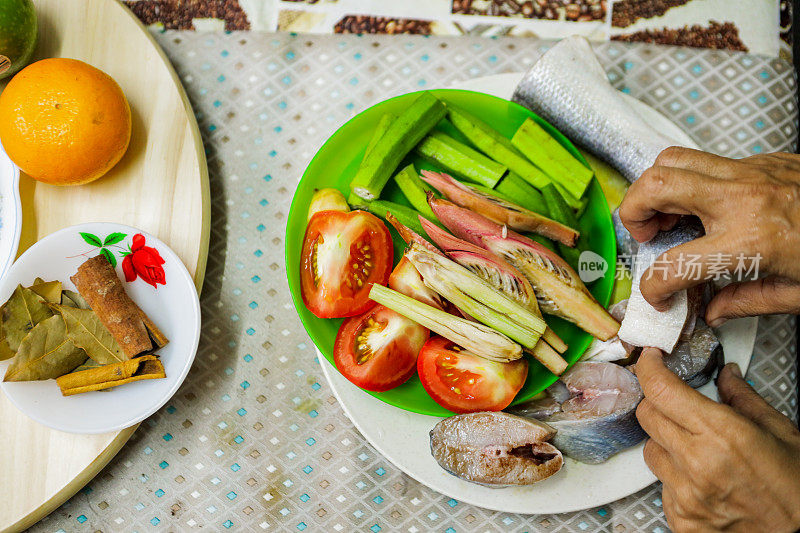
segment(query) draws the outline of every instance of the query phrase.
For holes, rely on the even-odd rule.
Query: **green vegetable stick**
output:
[[[394,179],[401,191],[412,206],[424,216],[430,219],[437,220],[427,201],[427,192],[431,192],[435,193],[435,190],[419,178],[413,164],[410,164],[394,176]]]
[[[382,190],[401,161],[444,116],[446,112],[444,104],[429,92],[423,92],[404,112],[393,120],[384,134],[377,140],[372,149],[365,155],[357,172],[350,185],[351,191],[366,200],[374,200],[378,198]]]
[[[422,214],[410,207],[384,200],[375,200],[368,203],[367,210],[375,215],[385,219],[387,212],[393,214],[398,220],[402,224],[406,226],[424,237],[427,235],[420,222],[418,216]],[[429,220],[444,229],[440,222],[435,217]]]
[[[574,228],[578,228],[578,221],[572,209],[568,206],[556,187],[551,184],[541,190],[550,210],[551,217],[558,222]],[[560,254],[573,268],[577,269],[582,246],[583,237],[580,236],[578,244],[575,248],[571,248],[559,243],[559,248]]]
[[[545,216],[550,217],[546,202],[540,192],[516,174],[510,171],[497,185],[494,190],[508,199],[532,211]]]
[[[511,141],[482,121],[463,110],[448,104],[448,117],[457,130],[461,132],[470,142],[487,155],[496,161],[501,163],[539,189],[551,181],[547,175],[535,166],[522,154],[514,147]]]
[[[506,166],[490,159],[468,146],[441,132],[433,131],[416,147],[415,152],[422,157],[454,175],[486,186],[491,188],[495,186],[507,170]]]
[[[387,113],[382,115],[366,148],[365,152],[365,156],[370,153],[377,143],[389,128],[392,123],[396,118],[394,115]]]
[[[579,161],[565,148],[536,122],[529,117],[519,128],[511,140],[512,144],[533,163],[547,174],[553,181],[561,184],[571,194],[577,198],[581,198],[595,173]]]

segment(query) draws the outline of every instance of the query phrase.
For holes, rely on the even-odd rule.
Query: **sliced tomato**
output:
[[[352,212],[332,211],[322,211],[313,215],[307,226],[301,256],[301,280],[302,298],[307,308],[319,318],[347,317],[359,315],[375,305],[368,295],[373,283],[386,284],[392,268],[393,258],[393,246],[389,231],[380,219],[364,211],[357,210]]]
[[[357,317],[352,317],[345,320],[338,331],[334,346],[334,361],[337,368],[348,380],[360,387],[371,391],[382,392],[397,387],[413,375],[418,354],[429,337],[428,329],[382,305],[377,306]]]
[[[422,349],[418,357],[417,368],[423,387],[436,402],[443,407],[457,413],[464,413],[482,411],[500,411],[509,405],[525,383],[528,370],[528,362],[522,359],[509,363],[494,362],[465,351],[447,339],[438,336],[430,338]]]

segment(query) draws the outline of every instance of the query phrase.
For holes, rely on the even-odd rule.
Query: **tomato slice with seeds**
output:
[[[363,313],[375,304],[368,296],[372,283],[386,284],[392,269],[393,249],[391,237],[388,230],[381,220],[368,212],[357,210],[352,212],[332,211],[322,211],[315,214],[308,223],[301,254],[301,292],[305,306],[319,318],[351,317]]]
[[[482,358],[464,350],[449,340],[437,336],[429,339],[423,347],[418,357],[417,368],[422,385],[431,397],[441,406],[456,413],[465,413],[481,411],[500,411],[509,405],[525,383],[528,371],[528,363],[524,358],[508,363],[495,362]]]
[[[360,316],[346,319],[338,331],[334,346],[334,361],[337,368],[349,381],[364,389],[377,392],[387,391],[402,384],[414,373],[418,354],[429,337],[428,329],[382,305],[377,305],[373,308]]]

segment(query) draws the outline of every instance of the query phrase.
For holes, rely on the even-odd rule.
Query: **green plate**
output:
[[[295,306],[307,332],[324,356],[333,364],[334,340],[342,319],[319,319],[303,305],[300,289],[300,258],[310,200],[315,189],[334,186],[348,196],[350,180],[355,173],[373,131],[381,116],[386,113],[399,114],[409,106],[419,93],[409,93],[382,102],[360,113],[337,130],[319,150],[307,168],[295,192],[287,223],[285,250],[288,282]],[[586,164],[584,159],[567,138],[538,116],[518,104],[482,93],[462,90],[441,89],[431,91],[442,100],[464,108],[510,138],[525,119],[532,118],[543,127],[577,158]],[[588,191],[589,204],[579,222],[581,234],[586,235],[590,248],[604,258],[610,266],[603,277],[588,286],[601,305],[607,305],[613,288],[616,259],[616,245],[610,213],[599,184],[594,180]],[[403,385],[383,393],[368,392],[380,400],[405,410],[427,415],[448,416],[452,413],[435,403],[422,387],[419,377],[415,375]],[[554,317],[547,317],[548,323],[569,346],[564,358],[572,365],[592,342],[592,337],[572,324]],[[515,399],[515,404],[529,399],[553,383],[556,377],[535,360],[530,359],[529,373],[526,383]],[[380,197],[409,206],[392,179]],[[409,162],[415,163],[417,169],[437,170],[434,166],[410,155],[400,168]],[[402,256],[404,243],[391,228],[395,244],[395,264]]]

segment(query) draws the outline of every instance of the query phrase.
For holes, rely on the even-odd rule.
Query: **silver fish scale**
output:
[[[634,181],[653,164],[658,154],[666,148],[680,143],[663,135],[649,126],[608,82],[607,76],[586,39],[573,36],[561,41],[541,57],[526,74],[514,92],[513,100],[542,116],[572,140],[587,148],[613,165],[630,181]]]
[[[513,96],[513,100],[539,114],[569,137],[614,166],[631,182],[636,181],[642,173],[653,165],[658,155],[666,148],[681,144],[650,127],[609,82],[606,74],[585,38],[574,36],[562,40],[541,57],[522,79]],[[686,291],[680,291],[671,309],[660,314],[642,296],[636,279],[632,288],[630,312],[626,315],[619,333],[620,339],[637,346],[657,346],[669,352],[674,346],[687,318]],[[642,256],[650,254],[657,256],[675,246],[692,240],[686,231],[661,232],[655,239],[638,247],[636,262],[643,265],[649,259]],[[657,330],[660,335],[657,339],[651,334]]]

